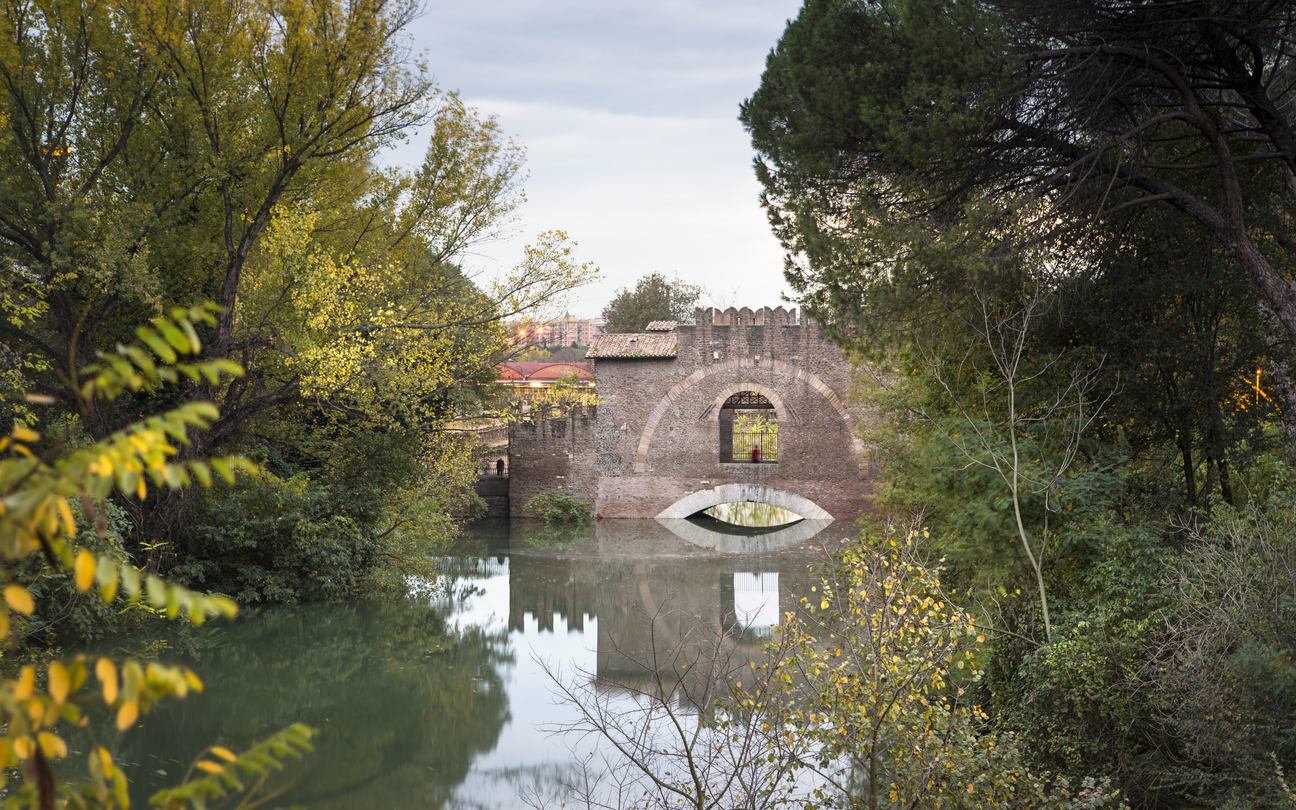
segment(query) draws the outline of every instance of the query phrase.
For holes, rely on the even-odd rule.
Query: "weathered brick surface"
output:
[[[563,427],[553,422],[517,426],[511,437],[510,464],[512,514],[521,516],[521,504],[540,491],[561,487],[593,502],[595,511],[604,518],[651,518],[690,492],[731,483],[764,483],[811,499],[839,520],[855,518],[865,506],[863,498],[871,488],[872,472],[855,435],[859,416],[846,402],[851,370],[841,351],[825,339],[822,327],[809,321],[796,322],[795,311],[743,309],[724,312],[698,310],[696,325],[675,327],[678,349],[675,358],[595,358],[597,418],[571,417]],[[721,406],[727,397],[744,390],[762,393],[774,406],[779,426],[778,463],[721,463]]]
[[[579,498],[592,502],[595,491],[595,445],[594,414],[588,409],[581,409],[565,417],[516,423],[510,427],[509,460],[509,496],[510,514],[514,517],[535,516],[522,508],[531,498],[547,490],[562,490],[570,492]]]

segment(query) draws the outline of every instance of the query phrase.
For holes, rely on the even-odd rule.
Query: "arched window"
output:
[[[719,414],[719,432],[720,462],[725,463],[778,463],[778,428],[777,413],[772,403],[762,394],[751,391],[743,391],[733,395],[724,402]]]

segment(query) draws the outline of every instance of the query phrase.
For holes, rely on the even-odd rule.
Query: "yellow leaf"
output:
[[[136,722],[139,713],[137,701],[130,701],[123,704],[120,708],[117,714],[116,723],[118,729],[123,731],[130,727]]]
[[[48,691],[55,701],[60,704],[66,701],[70,688],[70,675],[62,663],[56,661],[50,664],[48,672]]]
[[[201,760],[196,763],[196,767],[208,773],[215,774],[221,773],[224,769],[224,766],[209,760]]]
[[[34,667],[29,665],[23,667],[17,680],[12,690],[12,696],[17,701],[22,701],[27,699],[32,693],[34,684]]]
[[[8,584],[4,590],[4,597],[7,604],[10,608],[24,615],[30,615],[34,610],[34,600],[26,588],[16,584]]]
[[[233,761],[237,758],[235,754],[225,747],[219,746],[212,746],[210,749],[211,753],[222,759],[229,761]]]
[[[49,732],[41,732],[38,737],[40,745],[48,757],[53,758],[61,758],[67,756],[67,747],[66,742],[59,737]]]
[[[75,582],[78,590],[83,593],[89,590],[94,582],[96,567],[95,557],[91,552],[81,551],[77,556],[74,567]]]
[[[18,441],[29,442],[33,442],[39,439],[39,433],[22,426],[16,426],[12,433],[13,438]]]
[[[111,779],[114,777],[115,771],[114,764],[111,755],[106,748],[99,746],[97,750],[101,763],[105,777]]]
[[[21,760],[26,760],[30,755],[32,750],[30,737],[25,736],[21,736],[13,740],[13,746],[16,756]]]
[[[96,664],[96,675],[102,684],[102,691],[104,702],[109,706],[117,701],[119,685],[117,671],[112,661],[106,658],[100,658]]]
[[[58,510],[63,521],[66,535],[70,540],[76,537],[76,525],[68,503],[66,498],[59,498],[57,502]]]

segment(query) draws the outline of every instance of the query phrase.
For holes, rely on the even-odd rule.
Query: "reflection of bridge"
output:
[[[597,619],[598,675],[626,683],[644,677],[617,651],[639,654],[649,648],[649,632],[654,632],[660,645],[704,645],[721,636],[755,654],[769,633],[768,623],[795,608],[799,595],[807,593],[813,578],[808,569],[814,559],[802,552],[755,556],[719,554],[692,546],[655,521],[629,522],[617,521],[598,524],[584,540],[567,549],[528,548],[524,540],[531,528],[515,523],[510,560],[509,629],[526,630],[528,615],[542,631],[552,631],[561,618],[569,632],[586,629],[585,618]]]
[[[840,351],[825,339],[822,327],[781,308],[770,310],[697,310],[694,325],[655,322],[645,333],[598,336],[589,350],[599,401],[598,410],[519,425],[510,434],[510,506],[513,516],[523,516],[522,504],[543,490],[560,489],[592,502],[602,518],[680,518],[714,505],[745,499],[778,504],[808,519],[852,519],[859,514],[871,484],[870,468],[857,433],[859,415],[845,401],[852,369]],[[757,459],[738,452],[740,428],[756,418],[777,435],[777,455]]]

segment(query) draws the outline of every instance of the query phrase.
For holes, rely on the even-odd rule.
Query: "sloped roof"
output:
[[[645,327],[645,331],[650,332],[671,332],[676,326],[678,321],[652,321]]]
[[[646,333],[629,333],[605,334],[594,336],[586,356],[590,358],[654,358],[675,357],[677,350],[677,338],[673,332],[648,332]]]

